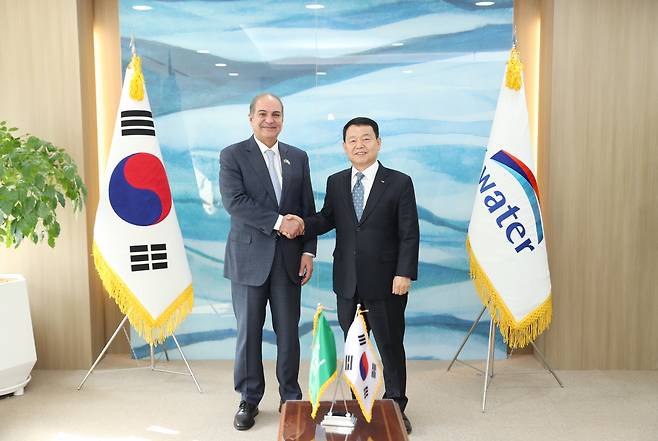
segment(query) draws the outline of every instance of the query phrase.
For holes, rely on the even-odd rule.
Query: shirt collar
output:
[[[375,161],[373,164],[361,172],[365,175],[364,177],[371,182],[374,182],[375,177],[379,167],[379,161]],[[355,175],[359,172],[353,165],[351,175],[353,180],[355,177]]]
[[[277,156],[279,156],[279,145],[278,140],[276,141],[274,145],[270,148],[263,143],[254,136],[254,140],[255,140],[262,154],[265,154],[265,151],[270,150],[274,151]]]

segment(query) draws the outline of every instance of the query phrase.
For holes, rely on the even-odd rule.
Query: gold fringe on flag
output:
[[[318,410],[320,405],[319,397],[321,397],[334,380],[337,378],[338,370],[336,369],[332,375],[320,388],[317,395],[318,399],[317,403],[312,403],[312,408],[311,419],[315,419]],[[310,395],[310,389],[309,391],[309,397]]]
[[[466,244],[470,259],[470,274],[482,303],[486,305],[493,320],[498,326],[507,345],[512,348],[522,348],[534,341],[540,334],[550,326],[552,315],[552,295],[549,294],[548,298],[540,305],[519,322],[516,321],[487,275],[480,265],[472,250],[469,239],[467,239]]]
[[[123,314],[127,315],[132,326],[148,344],[162,344],[168,336],[172,335],[177,326],[184,320],[193,307],[193,289],[191,283],[160,316],[155,319],[149,314],[131,290],[111,268],[102,255],[96,243],[93,243],[93,250],[94,263],[104,287],[117,304]]]
[[[144,83],[144,78],[142,70],[141,62],[141,58],[137,55],[133,55],[130,66],[133,70],[133,75],[130,82],[130,96],[133,100],[140,101],[144,100],[144,92],[145,88]]]
[[[520,59],[520,54],[515,44],[512,49],[507,63],[506,72],[505,82],[505,86],[516,91],[520,90],[522,83],[522,74],[523,66]]]

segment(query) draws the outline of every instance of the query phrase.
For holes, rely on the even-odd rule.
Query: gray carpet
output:
[[[565,386],[563,390],[532,356],[515,356],[509,360],[497,361],[493,380],[489,390],[486,414],[481,413],[482,375],[466,365],[456,365],[451,372],[446,373],[447,362],[427,361],[409,361],[408,407],[406,412],[414,426],[413,441],[458,440],[551,440],[587,440],[608,441],[658,440],[658,371],[563,371],[557,372]],[[245,432],[237,432],[232,427],[232,420],[239,398],[232,390],[232,362],[212,361],[192,362],[192,366],[205,392],[199,395],[190,377],[152,372],[146,368],[116,371],[107,368],[134,367],[136,362],[114,356],[105,360],[79,393],[75,388],[84,375],[84,371],[35,371],[24,396],[0,398],[0,441],[210,441],[275,440],[278,428],[278,399],[273,362],[265,363],[268,385],[255,428]],[[174,370],[184,370],[182,362],[170,362],[159,366]],[[300,384],[306,389],[308,363],[303,363]]]

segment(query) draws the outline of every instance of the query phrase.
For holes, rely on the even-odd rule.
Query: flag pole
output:
[[[489,331],[487,358],[484,379],[483,393],[482,406],[482,413],[485,413],[486,400],[488,387],[490,382],[490,378],[493,378],[493,373],[494,355],[493,357],[495,342],[495,324],[493,318],[490,322]]]
[[[488,307],[485,305],[482,309],[477,318],[475,319],[468,332],[454,356],[446,371],[449,372],[454,363],[458,361],[458,357],[463,349],[468,340],[474,331],[486,309]]]
[[[334,392],[332,399],[332,404],[329,411],[327,415],[332,416],[333,414],[332,412],[336,401],[336,397],[338,388],[340,388],[345,408],[346,414],[346,418],[351,416],[348,410],[345,395],[340,384],[340,380],[342,377],[345,361],[345,348],[344,348],[340,371],[338,376],[338,380],[335,385]],[[357,304],[357,309],[353,321],[358,317],[359,312],[361,304]]]
[[[563,384],[548,363],[542,353],[537,347],[534,342],[531,342],[532,345],[534,350],[544,365],[544,366],[552,375],[558,383],[563,389]]]
[[[487,358],[485,368],[485,372],[468,364],[466,365],[484,373],[484,380],[482,406],[482,412],[485,412],[487,392],[489,386],[490,380],[494,376],[495,346],[495,323],[491,317],[490,319],[488,345],[487,346]],[[447,369],[449,372],[455,361],[459,361],[463,363],[458,357],[466,343],[472,334],[488,306],[487,303],[474,321]],[[543,366],[554,378],[560,387],[564,388],[563,384],[534,342],[530,342],[534,350],[541,362]]]
[[[198,382],[195,375],[190,366],[174,334],[172,332],[171,336],[180,353],[182,359],[187,367],[188,373],[180,372],[157,368],[155,364],[154,344],[149,344],[150,362],[148,366],[138,367],[138,369],[148,368],[152,371],[166,373],[191,376],[200,394],[204,392],[203,391]],[[116,329],[95,361],[90,368],[77,388],[78,391],[80,391],[91,374],[93,372],[104,356],[121,329],[124,329],[124,334],[125,332],[124,326],[128,318],[128,314],[126,314]],[[168,362],[169,360],[168,355],[163,344],[163,348]],[[136,355],[131,345],[131,351],[136,358]],[[122,371],[127,369],[118,369]],[[127,368],[131,370],[135,368]]]
[[[331,432],[335,431],[337,427],[339,432],[345,433],[341,430],[345,430],[346,438],[353,430],[356,424],[356,417],[349,412],[344,392],[340,384],[341,383],[344,370],[345,358],[345,348],[343,348],[343,355],[341,359],[341,367],[334,389],[334,393],[332,399],[332,403],[328,412],[324,417],[321,425],[327,430]],[[336,396],[338,388],[340,388],[345,410],[345,416],[340,415],[334,416],[333,411],[336,401]],[[360,308],[360,303],[357,306],[357,315]]]
[[[77,388],[78,391],[81,390],[87,379],[93,371],[105,354],[111,344],[121,329],[124,325],[128,318],[128,315],[126,314],[101,352]]]

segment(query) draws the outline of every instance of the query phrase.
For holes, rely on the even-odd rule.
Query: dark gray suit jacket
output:
[[[302,252],[316,253],[317,239],[300,236],[292,241],[282,237],[278,238],[273,228],[279,215],[295,214],[303,218],[316,213],[307,154],[302,150],[279,141],[279,150],[282,162],[282,191],[280,207],[277,203],[275,194],[264,158],[253,136],[246,140],[226,147],[220,152],[220,172],[219,176],[220,190],[224,207],[231,217],[231,226],[225,251],[224,276],[234,282],[245,285],[260,286],[266,281],[271,269],[277,240],[281,243],[286,269],[291,280],[296,283],[301,282],[298,273]]]

